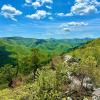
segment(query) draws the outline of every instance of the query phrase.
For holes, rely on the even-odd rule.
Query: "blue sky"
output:
[[[83,38],[87,37],[94,38],[100,37],[100,32],[99,34],[100,28],[100,0],[0,0],[0,37],[13,37],[11,36],[38,38]]]

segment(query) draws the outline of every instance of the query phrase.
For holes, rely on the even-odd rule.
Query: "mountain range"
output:
[[[42,53],[43,51],[45,55],[46,52],[48,56],[51,57],[57,55],[59,55],[63,53],[69,52],[69,51],[74,49],[75,48],[79,47],[91,40],[92,40],[91,38],[77,39],[52,39],[54,38],[48,39],[39,39],[31,38],[15,37],[6,37],[4,38],[0,38],[0,64],[1,66],[5,64],[12,63],[14,64],[14,59],[11,58],[15,58],[11,56],[22,55],[28,55],[30,52],[32,48],[36,48],[40,50]]]

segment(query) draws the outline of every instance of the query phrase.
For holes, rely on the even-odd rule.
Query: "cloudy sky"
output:
[[[83,38],[87,37],[94,38],[100,37],[100,0],[0,0],[0,37],[10,37],[14,36],[23,37],[44,38]]]

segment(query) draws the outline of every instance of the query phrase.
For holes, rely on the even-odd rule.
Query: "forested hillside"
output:
[[[78,40],[73,40],[74,42],[67,40],[66,39],[66,43],[64,39],[63,42],[65,47],[67,48],[64,49],[68,49],[65,44],[68,42],[71,42],[67,44],[69,45],[70,44],[72,49],[69,50],[71,51],[66,51],[66,53],[64,53],[65,51],[58,55],[54,55],[50,59],[48,53],[44,52],[42,52],[44,49],[33,48],[33,45],[32,48],[27,45],[22,43],[23,44],[19,45],[21,43],[14,40],[8,39],[4,40],[1,40],[1,47],[4,46],[8,52],[6,56],[8,57],[9,55],[9,48],[8,43],[11,43],[9,44],[12,48],[12,43],[15,44],[13,48],[13,49],[10,49],[10,53],[15,53],[10,57],[12,58],[16,58],[15,63],[17,59],[17,64],[6,64],[0,68],[0,76],[1,80],[0,81],[0,85],[2,90],[0,92],[0,99],[5,100],[34,100],[61,100],[65,99],[72,98],[75,100],[84,100],[82,99],[88,100],[86,99],[91,100],[92,98],[94,89],[99,88],[100,88],[100,39],[97,39],[86,42],[88,40],[80,40],[78,43]],[[48,43],[47,40],[46,40],[39,43],[39,48],[42,46],[46,46],[47,52],[48,50],[49,49],[51,53],[51,47],[50,49],[51,44],[54,45],[53,43],[59,42],[57,40],[53,40],[51,39]],[[58,51],[62,50],[63,51],[64,48],[59,47],[60,44],[56,44],[56,46],[54,46],[53,51],[55,50],[55,52],[58,50]],[[19,52],[20,50],[20,56],[15,57],[14,55],[17,51]],[[73,48],[72,44],[77,45]],[[0,53],[4,51],[4,48],[2,51],[2,48]],[[49,47],[47,50],[47,47],[49,43]],[[17,45],[17,47],[15,50],[14,48]],[[60,49],[56,49],[58,48],[56,47],[60,48]],[[3,88],[8,87],[5,89]],[[63,40],[58,40],[61,41]],[[80,45],[83,44],[85,45]]]
[[[97,63],[97,67],[98,65],[100,68],[100,37],[99,39],[93,40],[89,43],[85,44],[85,45],[78,48],[72,52],[72,55],[75,56],[80,57],[83,61],[86,57],[86,59],[93,57],[91,58],[95,60],[93,61]]]
[[[49,39],[41,39],[29,38],[15,37],[6,37],[8,38],[3,38],[3,40],[5,40],[9,42],[14,43],[21,45],[23,45],[30,48],[37,48],[45,52],[51,53],[58,54],[58,55],[64,52],[68,51],[73,48],[79,46],[80,46],[90,40],[91,40],[91,38],[77,39],[51,39],[53,38]]]
[[[93,40],[92,41],[88,43],[83,46],[82,46],[71,52],[69,54],[73,56],[73,57],[77,57],[81,59],[80,64],[80,70],[82,68],[83,73],[85,70],[85,73],[89,74],[95,81],[94,82],[96,86],[100,87],[100,78],[99,80],[100,74],[100,38]]]
[[[28,55],[30,52],[29,48],[28,48],[23,45],[18,45],[18,44],[14,42],[10,42],[3,39],[0,39],[0,66],[3,66],[5,64],[16,64],[15,60],[17,57],[18,56]]]
[[[78,46],[80,46],[90,40],[92,39],[73,39],[69,40],[71,39],[66,40],[68,39],[65,40],[61,39],[63,40],[49,39],[44,40],[42,39],[27,38],[15,37],[9,37],[7,38],[1,38],[0,41],[0,66],[3,66],[5,64],[10,64],[10,63],[14,65],[16,65],[16,62],[17,58],[27,55],[29,55],[30,54],[32,49],[35,48],[39,49],[45,56],[46,54],[49,60],[52,56],[54,56],[59,55],[63,53],[67,52],[74,48]],[[20,57],[17,57],[18,56]]]

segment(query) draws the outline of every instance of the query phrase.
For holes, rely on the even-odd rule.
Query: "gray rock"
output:
[[[73,57],[69,55],[65,55],[64,57],[64,61],[67,62],[73,58]]]
[[[67,97],[67,100],[72,100],[72,98],[71,97]]]
[[[91,78],[87,76],[85,76],[83,80],[83,87],[88,90],[93,90],[94,87],[93,86]]]
[[[79,77],[81,77],[81,75],[74,75],[73,73],[69,72],[67,73],[68,77],[68,78],[70,81],[71,82],[70,85],[71,90],[75,90],[76,89],[77,90],[81,88],[83,88],[89,91],[92,91],[94,87],[93,86],[91,78],[87,76],[83,77],[83,79]]]
[[[97,88],[97,90],[96,88],[92,94],[93,96],[92,95],[92,100],[100,100],[100,88]]]
[[[72,62],[77,62],[77,63],[82,59],[74,57],[70,55],[65,55],[64,57],[64,61],[67,62],[74,63]]]

